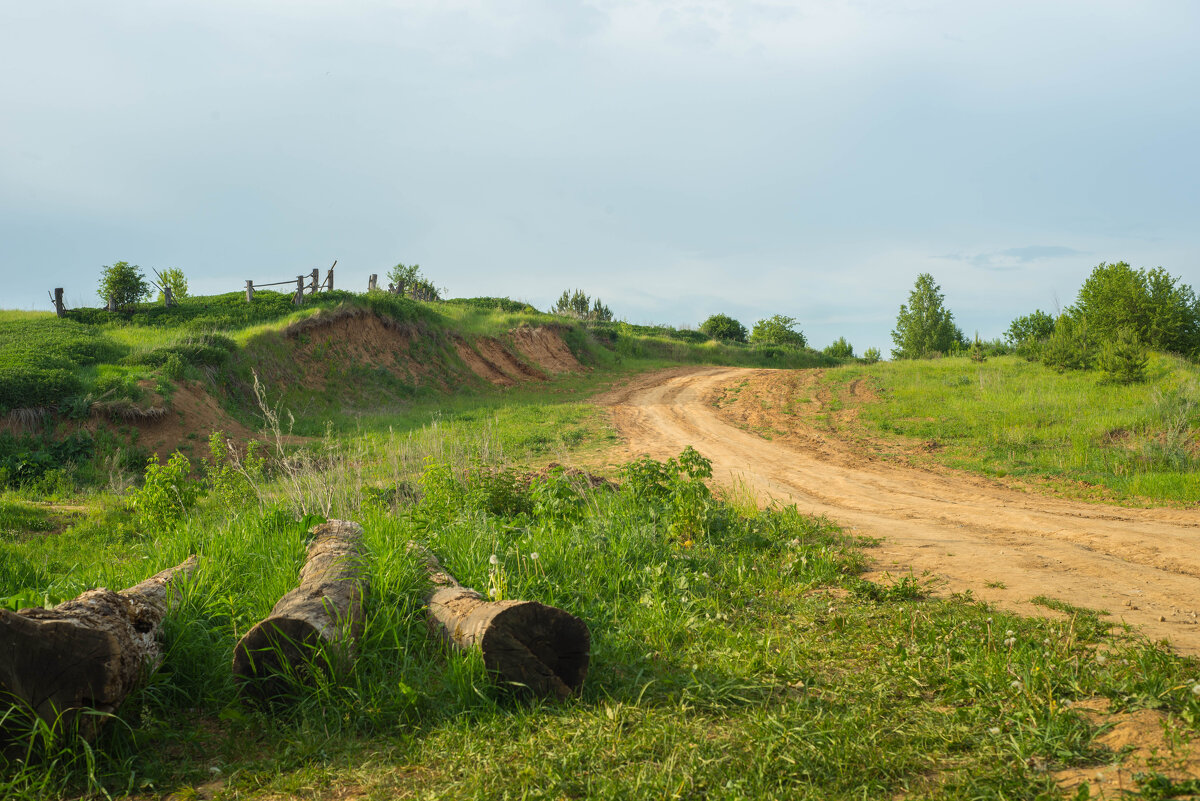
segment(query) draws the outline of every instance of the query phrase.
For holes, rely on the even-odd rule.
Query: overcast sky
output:
[[[778,312],[793,316],[818,348],[839,337],[888,352],[895,315],[919,272],[932,272],[964,332],[997,337],[1015,315],[1070,304],[1081,281],[1101,261],[1163,267],[1195,287],[1200,281],[1200,4],[1191,0],[926,2],[528,0],[524,2],[398,1],[77,2],[0,0],[0,308],[48,308],[47,289],[64,285],[70,305],[95,305],[100,268],[117,260],[185,271],[194,294],[240,290],[246,280],[283,280],[337,260],[340,287],[365,290],[368,274],[413,261],[453,296],[508,295],[545,308],[567,287],[599,295],[621,319],[693,326],[717,311],[751,322]]]

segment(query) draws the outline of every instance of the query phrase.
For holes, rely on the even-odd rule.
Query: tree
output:
[[[1146,370],[1149,360],[1149,355],[1146,347],[1130,329],[1121,329],[1115,338],[1107,342],[1101,347],[1097,361],[1099,368],[1103,371],[1108,382],[1119,384],[1127,384],[1140,383],[1146,381]]]
[[[1070,369],[1086,370],[1091,368],[1095,360],[1095,351],[1086,319],[1063,314],[1056,321],[1053,333],[1045,340],[1040,349],[1040,358],[1045,365],[1060,372]]]
[[[182,270],[178,268],[170,268],[158,273],[159,281],[156,285],[159,289],[157,300],[161,302],[164,296],[162,290],[164,286],[170,289],[174,302],[188,297],[188,282]]]
[[[613,316],[611,311],[598,297],[593,300],[581,290],[577,289],[572,292],[565,290],[554,306],[550,308],[550,313],[565,316],[573,317],[580,320],[599,321],[611,321]]]
[[[873,364],[878,362],[881,357],[881,353],[878,348],[872,347],[868,347],[863,354],[863,361],[867,364]]]
[[[120,261],[110,266],[104,266],[98,292],[106,304],[111,302],[116,309],[125,308],[137,303],[150,293],[150,286],[139,266]]]
[[[944,298],[930,273],[922,273],[918,277],[907,304],[902,305],[898,314],[896,329],[891,333],[896,346],[892,351],[893,358],[921,358],[937,353],[946,353],[965,345],[962,332],[954,323],[953,314],[944,307]]]
[[[1114,341],[1123,328],[1150,348],[1179,353],[1193,357],[1200,353],[1200,305],[1192,288],[1182,283],[1161,268],[1151,270],[1133,269],[1127,262],[1112,264],[1100,263],[1080,288],[1074,305],[1067,310],[1073,318],[1086,319],[1089,331],[1100,341]]]
[[[1005,338],[1012,347],[1019,348],[1026,343],[1043,341],[1053,333],[1055,322],[1051,315],[1038,309],[1030,314],[1014,319],[1005,334]]]
[[[745,326],[735,319],[727,315],[718,313],[710,316],[700,326],[700,331],[714,339],[725,341],[746,342],[747,338],[747,332]]]
[[[414,299],[431,301],[440,300],[440,293],[435,285],[423,275],[418,264],[406,265],[399,263],[388,272],[388,278],[397,293]]]
[[[832,343],[823,350],[823,354],[836,358],[854,358],[854,350],[852,345],[844,337],[840,337],[839,339]]]
[[[804,347],[808,344],[806,338],[802,331],[797,329],[798,321],[793,317],[777,314],[769,318],[757,321],[754,325],[749,338],[753,344],[786,345],[797,347]],[[745,341],[744,333],[741,341]]]

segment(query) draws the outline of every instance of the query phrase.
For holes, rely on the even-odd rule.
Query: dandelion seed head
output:
[[[1196,696],[1200,697],[1200,683],[1196,683],[1191,689],[1192,694]]]
[[[1010,638],[1015,636],[1015,632],[1012,630],[1007,630],[1005,634],[1006,634],[1006,637],[1010,637]]]
[[[1010,687],[1017,690],[1021,690],[1024,686],[1020,680],[1015,680],[1010,683]]]
[[[498,589],[493,587],[489,589],[488,593],[489,597],[493,598],[497,597],[499,593]]]
[[[993,735],[998,735],[1001,733],[1001,729],[997,726],[992,726],[994,727],[989,728],[989,733]]]
[[[1003,645],[1010,648],[1014,646],[1017,640],[1013,637],[1009,637],[1003,641]]]
[[[540,558],[538,552],[535,551],[530,553],[530,559],[537,561]]]
[[[1097,664],[1104,665],[1107,661],[1107,657],[1103,654],[1096,654],[1096,660]]]
[[[492,554],[489,558],[489,563],[492,565],[498,565],[499,560],[497,554]]]

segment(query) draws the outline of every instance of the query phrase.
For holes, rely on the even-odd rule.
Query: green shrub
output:
[[[1009,344],[1020,352],[1022,348],[1035,348],[1053,333],[1055,326],[1055,321],[1052,316],[1038,309],[1030,314],[1014,319],[1005,333],[1005,337]]]
[[[1180,282],[1161,268],[1135,270],[1126,262],[1113,264],[1100,263],[1080,288],[1075,304],[1067,310],[1073,318],[1086,320],[1094,336],[1103,341],[1114,340],[1122,329],[1127,329],[1150,348],[1194,357],[1200,354],[1200,303],[1191,287]]]
[[[854,347],[843,337],[839,337],[839,339],[832,343],[823,350],[823,353],[834,358],[854,358]]]
[[[1086,370],[1092,368],[1095,358],[1094,347],[1090,339],[1086,322],[1063,315],[1057,320],[1054,331],[1046,341],[1041,345],[1040,354],[1043,364],[1060,372],[1067,370]]]
[[[137,303],[150,294],[151,288],[139,266],[120,261],[110,266],[104,266],[99,286],[97,291],[106,306],[110,301],[117,309],[123,309]]]
[[[1124,384],[1143,383],[1146,379],[1146,370],[1149,360],[1148,349],[1131,329],[1121,329],[1115,338],[1107,342],[1101,347],[1096,363],[1105,376],[1105,380],[1111,383]]]
[[[710,338],[722,341],[747,342],[747,331],[744,325],[735,319],[727,315],[719,313],[710,316],[700,326],[700,330]]]
[[[130,491],[129,507],[134,511],[142,525],[153,532],[166,532],[178,525],[187,513],[195,504],[199,496],[199,487],[190,477],[191,465],[186,456],[176,450],[171,456],[166,465],[162,465],[157,455],[150,457],[146,465],[143,485]]]
[[[169,268],[158,273],[160,280],[159,284],[160,290],[155,301],[161,303],[164,299],[164,294],[161,290],[162,286],[169,288],[176,303],[189,297],[187,280],[182,270],[178,268]]]
[[[802,331],[797,329],[798,321],[793,317],[777,314],[769,318],[759,320],[754,325],[749,338],[752,343],[758,343],[784,346],[803,347],[807,346],[807,340]]]
[[[867,364],[873,364],[878,362],[881,357],[881,353],[879,349],[874,347],[869,347],[864,351],[862,359]]]

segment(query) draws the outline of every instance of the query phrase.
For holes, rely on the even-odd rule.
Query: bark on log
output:
[[[590,655],[590,632],[583,621],[563,610],[536,602],[519,600],[489,601],[472,589],[464,587],[438,564],[437,558],[420,546],[413,543],[410,547],[424,562],[433,586],[426,599],[428,622],[433,635],[452,647],[464,650],[480,648],[488,671],[499,681],[541,697],[566,698],[580,691],[587,673]]]
[[[104,722],[105,716],[79,714],[86,708],[111,714],[135,686],[161,663],[162,653],[155,636],[167,611],[179,598],[178,583],[190,575],[199,562],[194,554],[184,562],[119,593],[98,587],[52,609],[30,608],[15,612],[0,609],[0,711],[14,701],[49,724],[68,727],[78,720],[80,734],[90,739]],[[0,715],[0,731],[6,722],[18,727],[18,719]]]
[[[294,682],[311,680],[311,664],[317,647],[327,645],[344,660],[352,657],[354,641],[361,635],[364,619],[363,602],[368,586],[361,548],[362,526],[350,521],[332,520],[311,529],[314,537],[308,548],[306,561],[300,573],[299,586],[282,597],[267,617],[248,632],[234,648],[233,673],[243,692],[265,700],[286,696]]]

